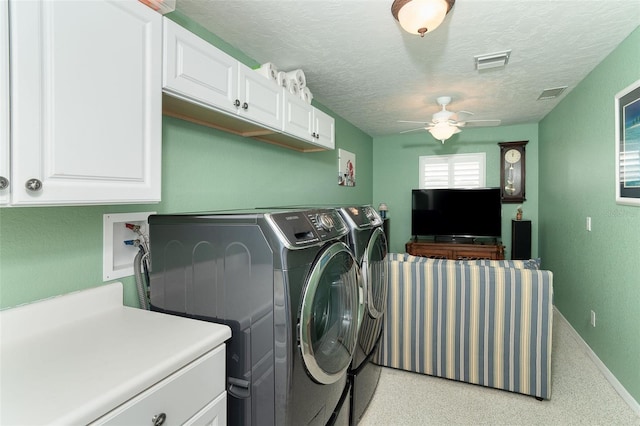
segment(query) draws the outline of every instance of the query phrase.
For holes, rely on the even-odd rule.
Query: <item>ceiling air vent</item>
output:
[[[487,69],[504,67],[508,62],[511,52],[511,50],[506,50],[508,51],[497,52],[489,54],[479,55],[474,57],[477,71],[479,71]]]
[[[557,97],[566,90],[568,86],[561,86],[563,87],[552,88],[543,90],[543,91],[538,98],[538,100],[543,100],[552,99]]]

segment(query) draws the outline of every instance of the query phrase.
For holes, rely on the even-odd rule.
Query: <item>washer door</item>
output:
[[[301,352],[306,369],[314,380],[322,384],[332,384],[343,376],[349,366],[356,347],[359,321],[360,303],[359,291],[361,278],[357,262],[346,245],[342,243],[334,243],[322,252],[313,266],[304,290],[300,315],[299,331]]]
[[[366,302],[366,311],[372,318],[376,319],[382,316],[386,310],[387,296],[387,264],[386,260],[387,250],[387,241],[384,233],[381,228],[376,228],[372,234],[363,257],[362,263],[363,279],[365,288]]]

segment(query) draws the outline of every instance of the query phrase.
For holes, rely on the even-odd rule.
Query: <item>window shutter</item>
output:
[[[467,188],[484,187],[486,182],[485,171],[485,165],[486,157],[485,153],[475,153],[473,154],[459,154],[444,156],[421,156],[419,160],[420,174],[420,178],[419,187],[422,189],[441,188]]]

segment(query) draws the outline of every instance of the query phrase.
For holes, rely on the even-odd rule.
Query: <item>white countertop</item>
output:
[[[70,424],[87,424],[141,392],[205,353],[220,345],[231,336],[231,330],[226,326],[122,306],[122,284],[115,283],[18,307],[0,312],[0,425]]]

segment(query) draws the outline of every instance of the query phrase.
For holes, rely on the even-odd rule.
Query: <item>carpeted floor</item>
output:
[[[570,327],[562,317],[555,313],[554,320],[552,367],[552,400],[538,401],[534,397],[388,368],[383,369],[377,390],[359,426],[379,425],[473,425],[477,424],[514,425],[640,425],[640,418],[618,394],[601,373],[576,340]]]

